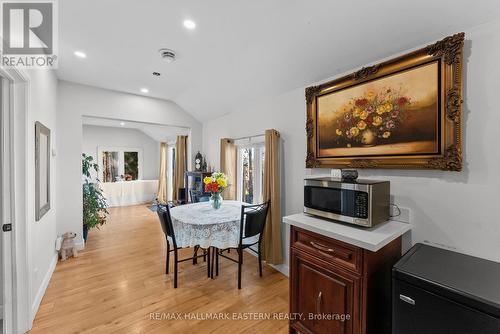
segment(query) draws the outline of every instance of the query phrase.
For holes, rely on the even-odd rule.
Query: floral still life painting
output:
[[[307,153],[305,159],[306,168],[348,168],[435,169],[447,171],[461,171],[463,166],[462,155],[462,68],[465,33],[457,33],[427,46],[379,63],[360,68],[356,71],[323,83],[305,88]]]
[[[318,120],[319,152],[321,156],[339,156],[393,154],[435,154],[438,150],[439,139],[438,78],[438,66],[436,61],[432,63],[361,85],[318,97]]]

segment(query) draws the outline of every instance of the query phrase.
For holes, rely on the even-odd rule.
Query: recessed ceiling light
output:
[[[76,57],[81,58],[82,58],[82,59],[87,57],[87,56],[84,52],[80,51],[75,51],[74,54]]]
[[[194,21],[187,19],[188,20],[184,20],[183,24],[185,28],[190,29],[188,30],[192,30],[196,28],[196,23]]]
[[[141,88],[140,90],[141,92],[146,94],[147,93],[150,91],[146,88]]]
[[[120,122],[120,126],[125,126],[126,123],[124,122]]]

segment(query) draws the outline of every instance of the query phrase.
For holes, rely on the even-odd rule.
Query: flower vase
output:
[[[216,210],[220,208],[223,200],[221,194],[219,193],[213,193],[210,199],[211,206]]]
[[[375,133],[371,130],[369,129],[365,129],[361,134],[361,142],[363,146],[368,147],[375,146],[377,137]]]

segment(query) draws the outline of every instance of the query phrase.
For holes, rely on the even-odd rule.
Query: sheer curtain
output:
[[[227,178],[228,183],[228,187],[223,193],[223,199],[234,200],[236,199],[236,191],[237,187],[236,176],[237,172],[236,168],[237,164],[237,149],[233,139],[226,138],[222,138],[220,146],[220,166],[221,172],[225,173]]]
[[[264,167],[263,190],[263,202],[270,201],[270,208],[263,236],[263,243],[262,248],[264,260],[271,264],[279,264],[283,263],[282,246],[281,221],[281,199],[280,195],[281,191],[280,178],[280,133],[273,129],[265,131],[265,150]]]
[[[173,192],[173,200],[185,200],[180,198],[179,197],[179,188],[185,188],[184,181],[185,174],[187,163],[187,136],[181,135],[182,136],[177,136],[175,154],[174,169]]]
[[[160,145],[160,165],[158,185],[157,198],[159,203],[164,204],[167,202],[167,143],[163,142]]]

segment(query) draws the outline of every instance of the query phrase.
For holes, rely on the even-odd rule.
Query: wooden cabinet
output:
[[[359,292],[360,286],[359,278],[346,272],[336,270],[335,266],[327,265],[313,256],[297,250],[292,250],[292,274],[293,276],[291,288],[298,293],[292,293],[292,312],[302,314],[301,320],[295,323],[295,327],[302,333],[353,333],[353,329],[356,325],[349,321],[331,321],[325,315],[344,314],[356,314],[358,309]]]
[[[344,334],[363,334],[390,333],[391,327],[390,315],[391,311],[391,292],[390,287],[392,266],[401,255],[401,237],[395,240],[376,252],[368,251],[352,245],[292,226],[290,244],[291,265],[290,272],[290,312],[296,315],[290,323],[290,333],[298,333],[309,334],[313,333]]]

